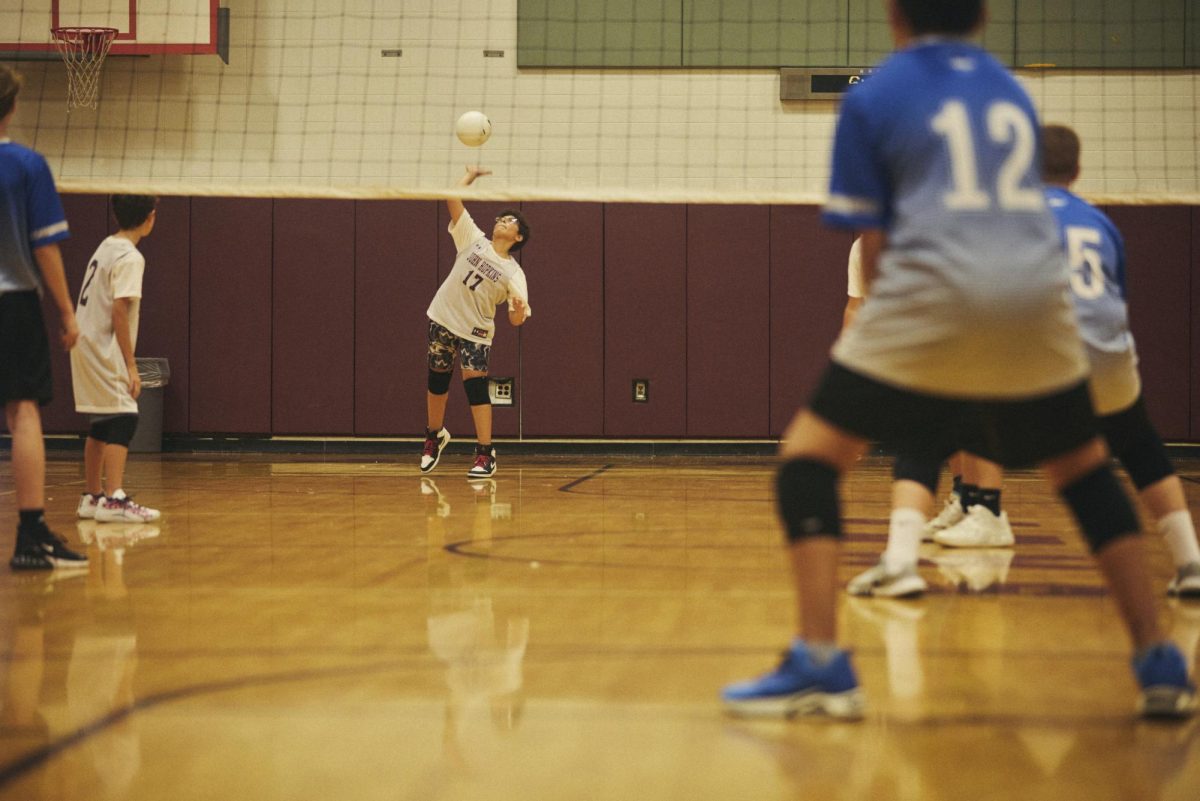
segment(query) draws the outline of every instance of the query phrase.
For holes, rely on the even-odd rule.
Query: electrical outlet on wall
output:
[[[636,403],[648,403],[649,399],[649,379],[633,379],[632,386],[632,400]]]

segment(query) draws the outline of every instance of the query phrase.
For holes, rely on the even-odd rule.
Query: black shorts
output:
[[[958,450],[966,450],[1010,468],[1034,465],[1073,450],[1099,435],[1085,379],[1065,390],[1033,398],[1009,400],[980,400],[947,398],[894,387],[831,363],[812,399],[810,410],[836,427],[908,456],[944,460]]]
[[[51,401],[53,388],[49,344],[42,313],[41,300],[36,290],[0,294],[0,402],[24,401],[33,400],[44,406]]]

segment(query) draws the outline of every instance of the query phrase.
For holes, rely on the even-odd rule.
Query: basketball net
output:
[[[51,31],[54,42],[67,67],[68,81],[67,110],[85,106],[96,109],[101,66],[118,31],[113,28],[87,27],[57,27]]]

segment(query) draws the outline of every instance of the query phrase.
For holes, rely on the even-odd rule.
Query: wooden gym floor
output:
[[[55,529],[91,555],[86,573],[0,574],[0,799],[39,799],[722,799],[1179,799],[1200,798],[1200,739],[1196,722],[1158,726],[1137,721],[1128,645],[1111,601],[1062,508],[1032,473],[1011,474],[1003,498],[1018,535],[1015,549],[948,552],[928,544],[922,569],[933,590],[917,602],[842,598],[841,631],[855,658],[871,707],[863,723],[740,721],[723,716],[716,700],[721,685],[771,668],[792,632],[792,600],[772,498],[772,463],[753,458],[504,457],[494,480],[474,487],[465,480],[468,456],[448,453],[430,481],[421,479],[408,452],[391,460],[265,456],[134,456],[125,483],[138,499],[164,511],[158,526],[79,523],[72,517],[83,476],[78,456],[54,456],[48,466],[49,520]],[[848,527],[842,578],[874,564],[886,536],[889,463],[869,457],[847,478],[843,495]],[[1194,661],[1200,641],[1200,606],[1164,598],[1162,620]],[[0,548],[10,553],[15,522],[10,465],[0,462]],[[1200,459],[1178,459],[1193,512],[1200,512]],[[1162,543],[1147,537],[1159,590],[1172,572]]]

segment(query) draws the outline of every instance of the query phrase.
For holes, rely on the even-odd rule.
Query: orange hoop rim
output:
[[[111,43],[119,32],[117,28],[105,27],[75,26],[61,26],[51,28],[52,38],[57,42],[65,44],[77,44],[89,41],[94,37]]]

